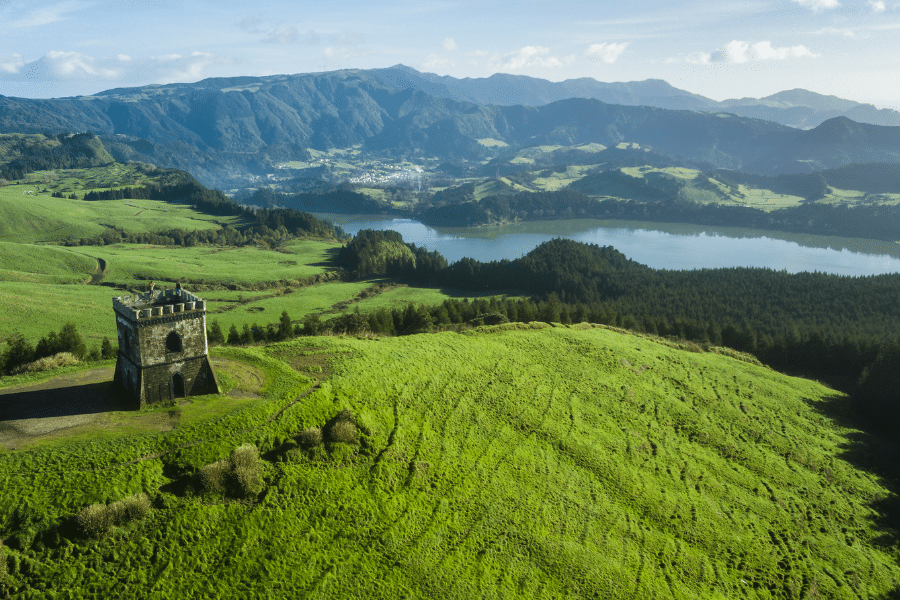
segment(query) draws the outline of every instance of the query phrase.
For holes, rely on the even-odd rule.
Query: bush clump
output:
[[[240,495],[246,497],[258,494],[262,487],[262,483],[260,472],[259,453],[257,447],[251,444],[245,444],[240,446],[233,451],[231,459],[238,491]]]
[[[75,518],[82,532],[89,537],[98,537],[108,532],[111,528],[105,504],[93,504],[81,510]]]
[[[262,487],[262,482],[259,452],[257,446],[250,444],[244,444],[234,449],[230,458],[206,465],[199,470],[199,483],[202,491],[209,494],[230,495],[237,497],[250,497],[258,494]]]
[[[330,432],[330,440],[334,443],[340,443],[355,444],[358,439],[357,429],[355,423],[349,420],[341,420],[334,424]]]
[[[205,492],[213,494],[225,494],[227,490],[228,481],[231,471],[231,462],[227,459],[203,466],[200,470],[199,476],[201,487]]]
[[[323,441],[323,437],[321,428],[315,427],[311,427],[302,431],[298,437],[298,441],[301,446],[308,449],[320,445]]]
[[[20,365],[12,370],[11,374],[33,373],[71,365],[79,362],[77,357],[73,354],[69,352],[61,352],[48,357],[44,357],[28,363]]]
[[[131,522],[143,519],[150,513],[150,501],[146,494],[140,493],[108,505],[100,504],[94,504],[86,507],[77,514],[76,521],[83,533],[89,537],[99,537],[107,533],[115,526],[121,526]]]
[[[333,418],[326,426],[325,431],[328,441],[332,443],[337,443],[356,444],[358,441],[358,434],[354,414],[346,408]]]

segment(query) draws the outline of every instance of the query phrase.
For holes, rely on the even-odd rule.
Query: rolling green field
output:
[[[90,441],[81,432],[0,454],[0,531],[6,539],[7,574],[0,595],[38,598],[63,589],[66,597],[512,598],[887,598],[900,591],[897,534],[883,527],[876,512],[889,493],[858,446],[862,434],[839,423],[842,398],[832,390],[727,356],[679,350],[645,338],[601,328],[515,324],[466,332],[365,340],[314,337],[258,349],[217,351],[219,358],[237,359],[263,375],[262,398],[228,401],[227,411],[215,412],[215,397],[192,398],[191,403],[130,413],[110,413],[103,431]],[[81,535],[74,518],[86,505],[119,501],[142,492],[149,497],[148,513],[92,538]],[[208,468],[246,442],[259,447],[258,484],[249,491],[213,491]],[[895,467],[896,447],[881,446],[882,461]],[[141,418],[159,423],[142,434],[130,431]]]
[[[145,287],[151,279],[161,283],[178,281],[214,285],[233,285],[241,287],[266,287],[283,280],[297,280],[325,271],[324,263],[329,257],[328,250],[335,247],[334,243],[314,241],[286,244],[285,253],[253,247],[222,248],[210,246],[178,247],[165,247],[137,244],[118,244],[110,246],[82,248],[83,252],[106,260],[109,281],[131,287]]]
[[[320,314],[325,318],[359,309],[364,312],[395,306],[399,303],[437,304],[449,297],[459,298],[476,295],[433,289],[401,286],[379,294],[361,294],[380,280],[346,281],[334,280],[310,284],[309,278],[327,274],[333,267],[331,260],[338,245],[332,242],[309,240],[293,240],[277,251],[252,247],[224,248],[205,246],[182,248],[132,244],[101,246],[64,247],[0,242],[0,342],[17,331],[33,342],[70,321],[76,323],[91,348],[105,337],[115,340],[115,321],[111,308],[111,297],[145,289],[150,280],[155,281],[159,289],[173,286],[179,280],[208,301],[208,322],[217,319],[226,332],[232,324],[239,328],[256,323],[263,326],[276,322],[285,309],[296,323],[308,314]],[[102,286],[85,284],[99,268],[98,259],[103,259]]]
[[[119,295],[114,288],[91,285],[42,283],[38,285],[29,282],[0,280],[0,340],[4,340],[15,332],[21,333],[24,337],[34,343],[50,331],[58,331],[65,323],[74,322],[90,347],[97,346],[104,336],[115,341],[116,331],[115,318],[112,307],[112,296]]]
[[[82,283],[97,270],[98,264],[95,259],[65,248],[12,243],[0,241],[0,255],[4,256],[0,264],[0,281],[5,282],[14,281],[32,283]]]
[[[234,222],[234,217],[215,217],[196,212],[188,206],[170,204],[162,201],[143,200],[87,201],[52,197],[47,193],[37,192],[38,185],[11,185],[0,189],[0,239],[10,242],[28,243],[39,242],[60,242],[69,239],[89,238],[102,234],[110,227],[116,227],[132,233],[156,232],[179,228],[187,230],[217,229],[222,224]]]

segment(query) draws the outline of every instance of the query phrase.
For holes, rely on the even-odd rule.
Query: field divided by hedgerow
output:
[[[681,351],[648,339],[599,328],[516,324],[473,331],[365,340],[334,337],[305,338],[260,349],[224,351],[267,372],[267,401],[163,434],[0,454],[0,535],[8,537],[8,592],[26,598],[29,590],[65,590],[68,597],[115,595],[134,597],[232,597],[293,596],[315,598],[477,597],[722,598],[884,598],[900,590],[897,533],[883,527],[874,507],[890,495],[875,476],[851,461],[847,451],[856,433],[831,420],[825,408],[840,399],[828,388],[722,355]],[[151,496],[150,516],[87,540],[65,524],[88,502],[121,500],[142,492]],[[254,442],[261,452],[259,479],[245,496],[212,491],[211,474],[237,472],[235,447]],[[310,383],[287,365],[323,378],[303,397]],[[169,448],[163,457],[113,466]]]

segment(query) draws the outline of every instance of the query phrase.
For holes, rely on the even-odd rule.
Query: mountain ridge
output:
[[[492,139],[514,146],[600,144],[608,147],[627,142],[713,166],[764,174],[799,172],[842,166],[851,163],[900,162],[900,128],[872,125],[848,126],[844,120],[819,149],[821,129],[800,130],[772,121],[716,110],[697,110],[611,103],[595,98],[570,97],[543,104],[485,104],[462,99],[484,80],[470,80],[470,89],[446,84],[462,81],[434,75],[430,83],[413,69],[407,67],[382,70],[347,70],[308,74],[208,79],[189,84],[180,83],[109,90],[95,96],[45,100],[0,97],[0,133],[92,132],[100,136],[117,161],[133,160],[188,170],[208,185],[219,186],[265,175],[278,162],[308,160],[310,148],[323,151],[357,146],[364,151],[395,157],[425,156],[480,161],[497,155],[503,148],[485,146],[479,140]],[[559,92],[550,81],[499,74],[494,78],[511,84],[490,91],[525,101]],[[633,90],[677,90],[660,80],[624,84],[616,98],[623,102],[636,99]],[[695,94],[671,99],[673,105],[695,102]],[[795,107],[787,109],[801,116],[814,109]],[[781,110],[756,106],[759,111]],[[834,137],[838,129],[850,130]]]

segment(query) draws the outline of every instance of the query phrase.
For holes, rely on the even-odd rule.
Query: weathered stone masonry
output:
[[[185,290],[166,290],[113,298],[113,306],[116,314],[119,349],[115,379],[141,406],[185,396],[219,393],[217,380],[209,362],[206,332],[206,309],[204,301]]]

